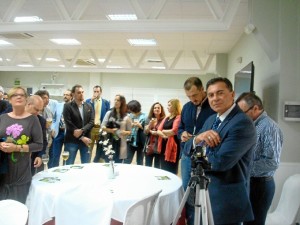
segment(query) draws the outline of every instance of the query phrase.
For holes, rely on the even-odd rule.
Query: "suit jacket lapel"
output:
[[[235,115],[238,111],[239,107],[238,109],[238,106],[235,106],[225,119],[224,119],[220,125],[219,129],[218,130],[220,133],[222,130],[226,125]]]

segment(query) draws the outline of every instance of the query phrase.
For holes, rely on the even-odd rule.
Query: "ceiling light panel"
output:
[[[27,22],[39,22],[43,21],[43,19],[37,16],[27,16],[25,17],[15,17],[14,22],[18,23]]]
[[[105,16],[110,20],[125,21],[137,20],[137,16],[134,14],[113,14]]]
[[[3,45],[1,46],[11,45],[13,44],[4,40],[0,40],[0,46]]]
[[[78,40],[74,39],[51,39],[49,40],[56,44],[61,45],[81,45],[81,44]]]
[[[130,39],[126,40],[128,41],[130,45],[135,46],[156,46],[157,44],[156,40],[154,39]]]

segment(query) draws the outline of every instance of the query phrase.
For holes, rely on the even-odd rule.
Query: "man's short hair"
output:
[[[221,77],[215,77],[217,78],[213,78],[207,82],[206,86],[206,90],[207,90],[209,86],[214,85],[216,83],[221,82],[225,83],[225,84],[231,93],[233,91],[233,87],[232,84],[229,79]]]
[[[264,109],[263,108],[263,104],[260,98],[253,92],[245,92],[243,93],[237,98],[236,103],[240,102],[240,101],[244,100],[249,107],[254,107],[252,106],[257,105],[260,110]]]
[[[188,91],[189,90],[190,90],[192,86],[196,86],[198,90],[199,89],[203,88],[203,85],[201,80],[199,79],[201,78],[196,77],[191,77],[187,79],[184,84],[184,89]]]

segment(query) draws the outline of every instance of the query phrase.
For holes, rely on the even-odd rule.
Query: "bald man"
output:
[[[40,170],[41,170],[42,161],[41,157],[43,153],[44,155],[47,146],[46,127],[46,119],[39,115],[42,110],[43,112],[44,104],[43,100],[40,96],[36,95],[32,95],[27,99],[27,103],[25,107],[25,110],[29,113],[37,116],[40,122],[42,128],[43,136],[43,147],[41,151],[32,153],[31,157],[32,163],[31,168],[32,176],[36,172]]]

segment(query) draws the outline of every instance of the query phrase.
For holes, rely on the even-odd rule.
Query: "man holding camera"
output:
[[[249,221],[253,219],[253,215],[249,198],[248,187],[248,183],[250,171],[250,163],[252,159],[253,152],[256,142],[256,132],[255,127],[251,119],[243,113],[243,112],[234,102],[234,93],[231,82],[226,78],[218,77],[210,80],[207,84],[207,95],[209,103],[212,109],[217,112],[217,115],[213,115],[208,118],[200,132],[194,139],[186,143],[184,151],[188,151],[198,145],[206,144],[206,154],[211,165],[211,170],[206,170],[205,173],[210,178],[211,182],[208,187],[212,209],[213,218],[216,225],[239,225],[243,222]]]

